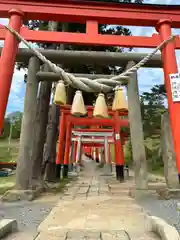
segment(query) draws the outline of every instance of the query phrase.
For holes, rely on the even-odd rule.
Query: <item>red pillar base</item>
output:
[[[61,164],[56,164],[56,178],[60,179],[61,175]]]
[[[179,183],[180,185],[180,174],[178,174]]]
[[[69,168],[68,164],[64,164],[63,169],[63,178],[68,178],[68,166]]]
[[[98,157],[97,156],[95,160],[97,164],[98,163],[100,162]]]
[[[125,181],[124,180],[124,166],[122,165],[116,165],[116,179],[120,181],[121,182]]]
[[[120,133],[120,125],[118,124],[119,114],[117,110],[114,114],[114,118],[116,121],[116,123],[114,129],[114,145],[115,155],[116,171],[116,178],[122,182],[124,181],[124,158],[123,147],[121,142]]]

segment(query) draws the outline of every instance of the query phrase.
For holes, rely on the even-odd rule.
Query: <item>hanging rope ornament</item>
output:
[[[77,117],[83,116],[86,115],[87,111],[85,106],[84,104],[83,95],[82,97],[82,92],[78,90],[79,91],[76,91],[73,101],[71,110],[71,114]]]
[[[99,93],[98,98],[97,96],[96,102],[94,108],[93,115],[94,117],[103,118],[108,118],[108,108],[106,103],[104,94],[103,93]]]
[[[128,108],[127,102],[125,98],[124,91],[123,93],[123,88],[121,87],[119,87],[115,89],[115,94],[113,102],[112,109],[113,111],[120,110],[118,111],[123,110],[127,110]]]
[[[54,99],[54,103],[58,105],[65,105],[66,103],[66,91],[65,86],[63,81],[61,81],[63,80],[59,81],[56,87],[55,92]]]

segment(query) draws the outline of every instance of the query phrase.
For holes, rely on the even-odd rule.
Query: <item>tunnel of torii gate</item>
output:
[[[156,48],[163,40],[167,40],[172,34],[171,28],[180,28],[180,6],[155,5],[141,4],[130,4],[110,3],[90,1],[70,0],[69,1],[61,0],[54,1],[50,0],[42,1],[38,0],[35,2],[27,0],[0,0],[0,18],[9,18],[9,26],[19,33],[25,39],[32,42],[49,43],[109,46],[116,46],[132,48]],[[128,112],[130,127],[130,132],[132,145],[136,185],[139,188],[147,188],[147,172],[145,152],[143,141],[143,134],[138,93],[137,74],[133,74],[127,85],[128,95]],[[177,36],[176,39],[167,43],[161,50],[162,64],[167,94],[174,147],[176,155],[176,163],[179,177],[180,175],[180,107],[179,98],[175,96],[175,92],[171,84],[175,75],[178,71],[175,53],[175,49],[180,49],[180,40]],[[0,68],[0,128],[2,131],[3,122],[9,95],[16,59],[22,57],[21,51],[18,52],[18,42],[15,36],[1,26],[0,31],[0,40],[4,40],[4,46],[1,53]],[[80,33],[60,32],[36,31],[30,30],[23,26],[23,22],[27,20],[37,20],[41,20],[63,22],[76,22],[86,24],[86,33]],[[149,37],[139,36],[132,36],[102,35],[98,33],[98,24],[107,24],[155,27],[158,33]],[[31,75],[38,80],[37,72],[39,71],[38,62],[34,60],[33,55],[27,50],[25,57],[29,59],[29,69],[34,66],[35,75],[31,70],[28,74],[29,81],[33,84],[29,77]],[[25,106],[28,97],[35,97],[29,104],[34,105],[36,99],[35,92],[27,92],[25,100]],[[128,61],[127,69],[138,61],[137,57]],[[106,57],[106,61],[112,60],[117,63],[117,56]],[[44,52],[48,54],[57,58],[60,53],[62,58],[62,53]],[[153,67],[157,67],[159,56],[154,58],[155,63]],[[103,119],[99,122],[102,126],[106,119]],[[53,79],[57,79],[57,74],[52,75]],[[98,53],[94,57],[97,62],[98,57]],[[50,77],[46,74],[46,81]],[[41,76],[41,79],[43,74],[39,74],[39,80]],[[67,61],[68,53],[65,53]],[[88,125],[92,124],[88,121]],[[150,61],[153,62],[153,57]],[[38,88],[38,83],[35,87]],[[32,115],[35,112],[31,111]],[[88,57],[86,54],[86,61]],[[26,108],[24,113],[26,115]],[[94,121],[93,124],[97,125]],[[71,125],[69,124],[69,130]]]
[[[93,138],[89,142],[93,146],[95,146],[94,141],[96,142],[99,140],[100,142],[104,141],[105,159],[107,165],[109,162],[109,152],[110,150],[108,144],[109,137],[113,138],[115,158],[116,172],[116,176],[118,180],[124,180],[124,161],[123,146],[124,140],[122,139],[128,136],[119,131],[124,127],[128,127],[128,119],[121,119],[120,116],[128,116],[128,111],[126,110],[120,112],[118,111],[113,112],[111,109],[108,109],[108,114],[113,117],[110,119],[100,119],[92,117],[94,108],[91,106],[87,107],[88,115],[86,118],[81,118],[75,117],[71,115],[71,107],[67,105],[61,107],[61,110],[59,126],[58,152],[57,154],[56,163],[59,167],[57,171],[59,175],[56,177],[60,177],[61,165],[63,165],[63,176],[67,177],[68,172],[69,158],[71,142],[74,142],[74,150],[73,148],[74,153],[73,155],[76,162],[80,161],[82,149],[81,142],[85,141],[87,144],[87,136],[98,137],[96,136],[104,137],[104,139],[96,138],[93,142]],[[89,126],[89,129],[73,129],[73,126]],[[74,139],[72,135],[80,136],[78,139]],[[65,138],[65,151],[64,150],[64,140]],[[106,127],[111,127],[111,129],[107,129]],[[83,135],[86,139],[82,139]],[[63,160],[63,152],[65,152],[64,156]],[[102,126],[106,128],[100,128]]]

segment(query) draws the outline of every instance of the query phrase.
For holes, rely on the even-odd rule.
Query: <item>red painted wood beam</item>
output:
[[[102,143],[87,143],[83,142],[81,143],[83,147],[91,147],[89,146],[96,147],[104,147],[104,144]],[[124,138],[124,141],[127,141],[128,139],[129,138]],[[115,144],[113,142],[111,143],[108,144],[110,145]]]
[[[70,113],[70,111],[72,106],[70,105],[66,105],[68,104],[64,105],[61,105],[61,110],[69,110]],[[89,111],[93,111],[94,110],[94,106],[90,105],[86,105],[86,109]],[[108,107],[108,112],[109,110],[112,111],[112,108],[110,107]]]
[[[160,39],[158,35],[155,35],[151,37],[128,36],[108,35],[97,34],[81,33],[59,32],[52,32],[51,35],[46,31],[39,31],[29,30],[25,28],[22,28],[21,34],[27,41],[45,43],[43,42],[52,43],[65,43],[69,44],[90,45],[98,45],[113,46],[130,47],[134,47],[153,48],[160,44]]]
[[[104,137],[98,137],[100,136],[93,138],[99,140],[104,140]],[[109,141],[110,140],[115,140],[111,137],[107,137]],[[78,137],[73,137],[73,140],[74,138],[77,142],[78,141]],[[82,138],[87,138],[85,136]],[[92,142],[93,142],[93,141],[92,140]]]
[[[81,33],[59,32],[51,32],[51,34],[50,34],[46,31],[39,31],[29,30],[25,27],[22,27],[21,32],[21,36],[28,41],[34,42],[45,43],[65,43],[70,44],[91,45],[96,45],[115,46],[128,47],[141,48],[139,47],[146,48],[154,48],[160,44],[160,39],[158,34],[153,34],[152,37],[134,36],[127,36],[109,35],[93,34],[85,33]],[[0,27],[0,40],[4,40],[6,32],[5,28]],[[176,48],[180,50],[180,38],[178,37],[177,36],[176,43]]]
[[[70,114],[70,111],[72,106],[70,105],[61,105],[60,107],[61,111],[62,111],[66,114]],[[128,110],[125,111],[124,109],[123,111],[119,111],[119,116],[128,116]],[[90,113],[91,116],[93,109],[94,111],[94,107],[92,106],[86,106],[87,111]],[[113,116],[114,114],[114,110],[113,112],[111,107],[108,107],[108,114]]]
[[[9,17],[8,12],[11,9],[17,9],[22,10],[25,14],[25,20],[52,20],[62,22],[80,22],[84,23],[88,20],[95,20],[100,23],[107,24],[115,24],[137,26],[155,26],[160,19],[166,19],[168,18],[172,20],[172,27],[176,28],[180,27],[179,14],[180,16],[180,6],[167,6],[163,5],[158,7],[153,5],[148,5],[144,4],[140,5],[134,4],[112,4],[94,2],[82,1],[76,1],[72,0],[66,1],[65,0],[57,1],[52,0],[50,1],[45,1],[11,0],[0,0],[0,17],[5,18]]]
[[[81,129],[77,128],[73,128],[72,131],[81,132],[113,132],[114,134],[114,129],[107,129],[95,128],[85,129],[79,128]],[[123,138],[126,137],[128,137],[129,136],[127,132],[122,132],[120,133]]]
[[[92,144],[92,143],[82,143],[82,146],[85,147],[94,146],[92,147],[104,147],[104,144],[98,143],[93,143],[93,146]],[[82,150],[85,152],[87,151],[85,149],[84,149]],[[88,150],[87,153],[88,152],[89,152]]]
[[[89,153],[89,150],[86,151],[85,148],[86,147],[98,147],[96,148],[104,147],[104,144],[98,143],[93,144],[91,143],[82,143],[83,149],[84,147],[83,151],[88,153]],[[109,143],[109,145],[110,145],[114,143]]]
[[[92,119],[84,118],[78,118],[71,116],[67,116],[67,121],[71,121],[73,125],[82,125],[86,126],[87,125],[91,126],[93,125],[110,126],[114,126],[115,122],[113,119],[106,119],[90,118]],[[119,123],[121,127],[128,127],[129,123],[128,124],[128,120],[123,119],[119,119]]]
[[[123,111],[119,113],[119,116],[128,116],[128,113]],[[68,110],[60,110],[62,111],[66,114],[64,115],[70,115],[70,111]],[[115,115],[114,114],[113,111],[108,111],[108,115],[111,116]],[[94,116],[90,117],[90,118],[94,118],[92,117]]]
[[[70,115],[71,114],[69,109],[62,109],[60,110],[66,114],[64,115]],[[128,114],[128,113],[123,111],[122,114],[121,112],[119,116],[127,116]],[[108,115],[111,116],[115,115],[114,114],[113,111],[108,111]],[[88,112],[93,112],[91,110]]]
[[[83,129],[73,128],[72,131],[81,132],[113,132],[113,129],[103,129],[97,128]]]

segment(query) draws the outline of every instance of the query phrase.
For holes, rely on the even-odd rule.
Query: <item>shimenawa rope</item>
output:
[[[150,53],[145,57],[138,63],[129,69],[122,73],[109,79],[100,78],[92,80],[87,78],[82,78],[76,77],[72,74],[66,72],[61,68],[57,66],[53,63],[50,61],[37,50],[30,45],[23,37],[8,25],[3,26],[12,33],[20,43],[21,41],[33,52],[36,57],[40,59],[43,63],[47,64],[51,70],[52,71],[59,74],[60,75],[60,79],[64,81],[64,83],[72,86],[83,91],[90,92],[104,92],[104,93],[112,91],[114,88],[118,88],[121,84],[121,80],[128,80],[131,76],[133,74],[141,67],[145,65],[157,51],[162,49],[168,42],[175,40],[176,36],[172,35],[168,39],[163,41]]]

